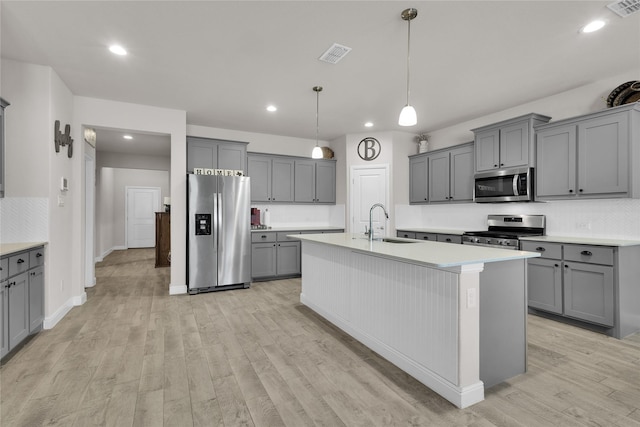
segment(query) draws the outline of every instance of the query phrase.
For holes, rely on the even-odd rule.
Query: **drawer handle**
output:
[[[452,241],[451,238],[446,238],[446,242],[451,242]]]
[[[590,256],[593,255],[592,252],[585,250],[586,251],[582,251],[581,254],[586,256]]]
[[[39,251],[36,255],[37,259],[38,258],[43,256]]]
[[[24,260],[20,258],[20,259],[17,260],[17,264],[21,264],[24,263]]]
[[[264,239],[268,237],[266,235],[262,235],[261,238]]]
[[[547,250],[543,247],[536,247],[536,251],[543,252]]]
[[[554,264],[555,267],[559,267],[559,264]]]

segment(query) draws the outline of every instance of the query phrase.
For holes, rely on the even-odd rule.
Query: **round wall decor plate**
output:
[[[640,100],[640,81],[638,81],[633,84],[621,92],[615,99],[612,106],[617,106],[635,102]]]
[[[609,95],[607,99],[607,107],[612,107],[616,105],[622,105],[620,104],[615,104],[617,97],[624,91],[629,88],[633,85],[639,81],[629,81],[627,82],[622,84],[615,88]]]

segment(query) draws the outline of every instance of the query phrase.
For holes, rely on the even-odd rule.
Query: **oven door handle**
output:
[[[514,196],[518,196],[519,194],[519,174],[514,174],[513,179],[512,188],[513,186],[513,194]]]

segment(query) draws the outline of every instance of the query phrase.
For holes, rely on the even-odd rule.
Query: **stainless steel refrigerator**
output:
[[[187,280],[189,294],[196,294],[202,292],[249,287],[251,278],[250,177],[201,175],[188,174],[188,185]]]

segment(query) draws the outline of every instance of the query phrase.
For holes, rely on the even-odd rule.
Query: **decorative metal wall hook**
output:
[[[68,157],[71,158],[73,153],[73,139],[71,138],[70,125],[68,124],[65,125],[65,131],[63,134],[60,130],[60,121],[56,119],[54,126],[54,139],[55,149],[57,153],[60,152],[60,147],[68,146]]]

